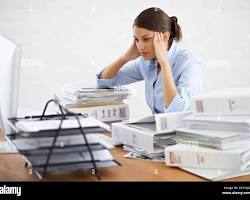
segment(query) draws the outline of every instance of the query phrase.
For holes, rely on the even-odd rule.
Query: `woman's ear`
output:
[[[165,42],[168,42],[170,37],[170,33],[168,32],[164,32],[163,34],[163,38]]]

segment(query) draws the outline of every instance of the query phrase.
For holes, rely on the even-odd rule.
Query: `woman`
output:
[[[145,91],[146,101],[153,113],[172,112],[177,112],[190,110],[190,96],[200,93],[202,89],[201,84],[201,63],[187,50],[183,50],[176,45],[176,42],[180,41],[182,37],[182,33],[176,17],[169,17],[164,11],[159,8],[152,7],[141,12],[136,18],[133,25],[134,40],[131,46],[124,55],[119,58],[113,63],[102,70],[102,72],[97,75],[97,83],[99,87],[112,87],[132,83],[138,81],[145,80]]]

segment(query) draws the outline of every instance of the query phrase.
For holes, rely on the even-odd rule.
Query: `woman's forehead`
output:
[[[137,27],[136,27],[137,26],[133,27],[133,30],[134,36],[138,37],[142,37],[148,35],[153,35],[153,31],[143,28]]]

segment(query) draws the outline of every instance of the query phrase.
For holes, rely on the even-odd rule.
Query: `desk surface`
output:
[[[110,150],[113,157],[122,165],[117,167],[103,168],[98,169],[100,173],[102,181],[206,181],[206,180],[190,173],[184,171],[180,169],[172,167],[168,167],[163,163],[156,162],[144,160],[140,160],[125,158],[123,156],[126,152],[121,147],[117,147]],[[36,174],[30,168],[26,168],[24,159],[18,152],[13,154],[0,154],[0,181],[38,181]],[[95,181],[98,179],[89,172],[81,172],[77,172],[67,173],[59,174],[61,173],[48,174],[45,179],[53,181]],[[224,180],[227,181],[250,181],[250,175],[245,176]],[[0,138],[3,138],[3,135],[0,131]]]

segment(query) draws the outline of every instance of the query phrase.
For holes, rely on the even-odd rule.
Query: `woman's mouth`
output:
[[[144,56],[148,54],[147,52],[140,52],[141,55]]]

